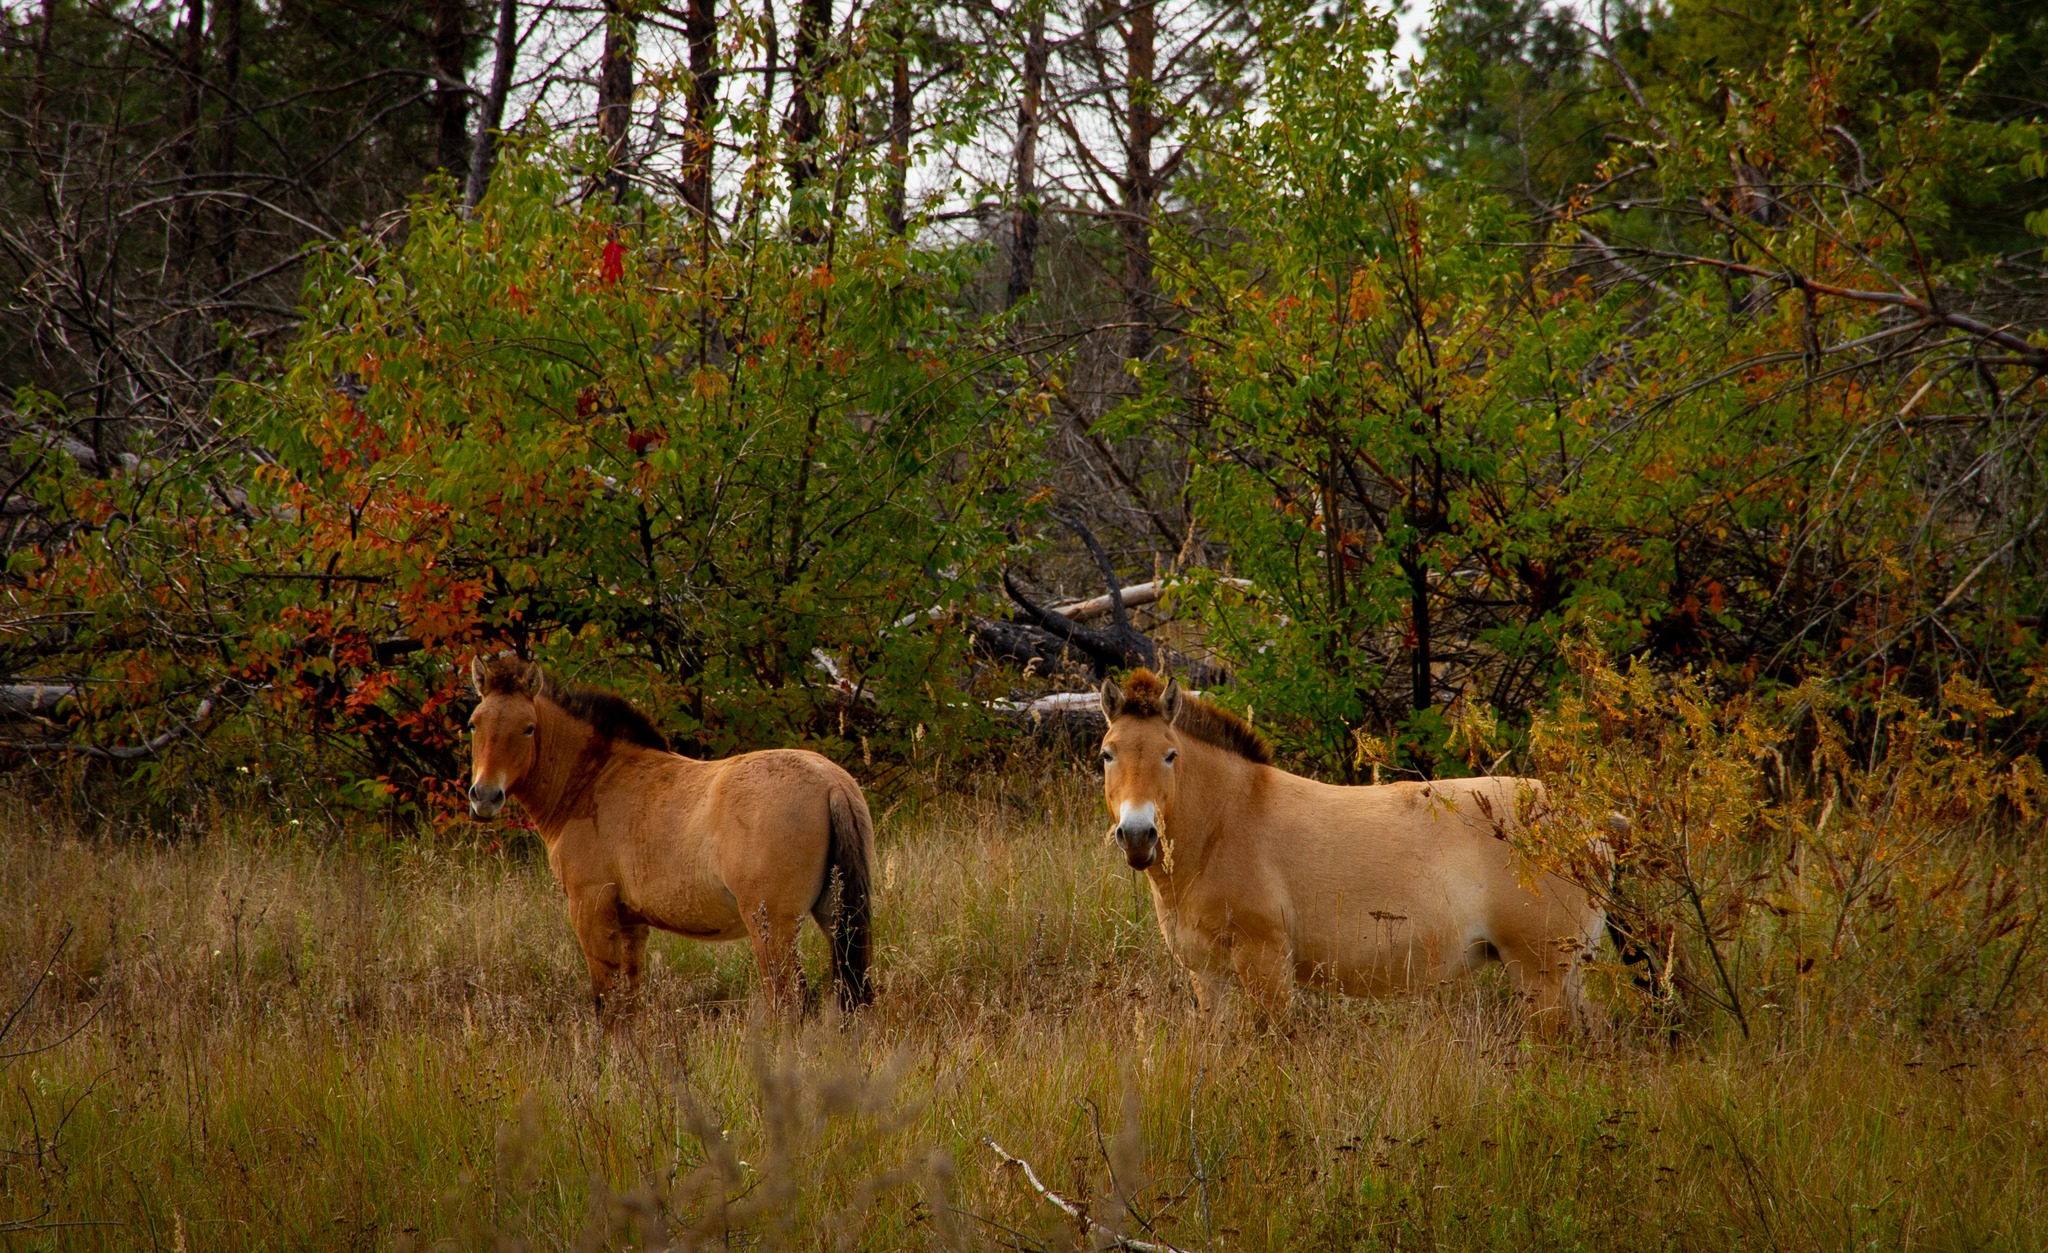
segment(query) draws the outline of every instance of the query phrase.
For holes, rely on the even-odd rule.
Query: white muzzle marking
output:
[[[479,819],[490,819],[502,810],[507,794],[501,784],[479,781],[472,784],[468,791],[468,795],[473,816]]]
[[[1118,844],[1123,848],[1129,865],[1134,869],[1147,869],[1157,861],[1162,847],[1157,818],[1157,806],[1151,802],[1136,804],[1126,801],[1119,804],[1119,819],[1116,830]]]

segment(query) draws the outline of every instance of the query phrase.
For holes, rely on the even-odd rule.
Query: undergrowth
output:
[[[1692,1012],[1644,1011],[1639,969],[1606,958],[1607,1036],[1547,1049],[1520,1040],[1507,984],[1498,975],[1387,1003],[1307,996],[1277,1034],[1211,1033],[1163,952],[1143,886],[1104,845],[1095,780],[1050,761],[976,776],[878,810],[878,1002],[856,1020],[774,1027],[757,1004],[746,948],[655,938],[643,1017],[609,1037],[591,1019],[581,961],[535,839],[502,830],[469,845],[321,837],[233,811],[177,838],[54,832],[18,801],[0,815],[2,1013],[23,1006],[0,1040],[0,1246],[44,1248],[1081,1248],[1126,1241],[1185,1249],[2038,1248],[2048,1244],[2048,1119],[2032,967],[1991,1017],[1909,1013],[1917,999],[1830,1000],[1825,1013],[1772,994],[1772,939],[1736,969],[1748,1035],[1695,961]],[[826,967],[814,932],[805,954],[814,981]]]

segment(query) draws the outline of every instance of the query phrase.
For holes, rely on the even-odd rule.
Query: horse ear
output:
[[[1177,722],[1178,716],[1184,707],[1183,694],[1176,679],[1169,677],[1161,702],[1163,715],[1169,726]]]
[[[528,663],[523,680],[523,684],[530,697],[540,697],[548,694],[548,683],[546,674],[538,662]]]
[[[481,698],[485,693],[487,666],[485,660],[481,655],[472,659],[470,670],[470,675],[474,692]]]
[[[1119,714],[1123,698],[1123,694],[1119,686],[1113,678],[1105,678],[1100,690],[1100,698],[1102,711],[1106,720],[1113,721]]]

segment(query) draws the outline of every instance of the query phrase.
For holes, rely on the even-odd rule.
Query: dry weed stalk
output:
[[[2037,760],[2001,753],[1990,741],[1990,726],[2007,713],[1960,675],[1949,680],[1936,710],[1892,690],[1870,699],[1818,678],[1781,692],[1723,700],[1699,674],[1660,675],[1641,663],[1617,672],[1593,649],[1575,651],[1579,684],[1531,729],[1531,756],[1549,791],[1548,804],[1520,839],[1535,864],[1564,872],[1604,896],[1622,960],[1641,970],[1609,981],[1647,1023],[1705,1025],[1701,1010],[1718,1010],[1749,1036],[1762,1013],[1879,1017],[1983,1025],[2004,1019],[2016,1009],[2015,990],[2040,963],[2042,820],[2048,785]],[[1628,817],[1612,840],[1613,876],[1583,838],[1611,811]]]
[[[1253,1038],[1198,1029],[1141,885],[1098,845],[1093,780],[1052,768],[984,776],[883,819],[878,1001],[843,1032],[830,1021],[780,1036],[751,1035],[747,955],[657,942],[639,1023],[609,1037],[589,1022],[577,952],[558,926],[559,891],[537,856],[374,844],[310,849],[251,817],[185,842],[47,837],[13,812],[0,867],[24,908],[0,912],[0,1012],[36,980],[68,922],[75,932],[7,1041],[64,1042],[12,1064],[0,1102],[0,1147],[25,1148],[72,1108],[46,1180],[4,1157],[6,1215],[121,1225],[55,1228],[15,1239],[25,1248],[249,1248],[348,1244],[464,1248],[1070,1249],[1097,1240],[980,1140],[1029,1160],[1043,1185],[1118,1238],[1183,1249],[1665,1247],[1703,1229],[1797,1253],[1855,1246],[2038,1248],[2048,1223],[2048,1095],[2029,1033],[2043,988],[2025,922],[1980,959],[1985,1016],[1922,1012],[1917,981],[1969,987],[1975,968],[1944,971],[1898,932],[1930,910],[1982,921],[1987,879],[1901,884],[1903,865],[1982,867],[1990,838],[2024,909],[2041,881],[2018,810],[1984,833],[1931,809],[1856,830],[1873,800],[1818,792],[1803,816],[1803,881],[1832,907],[1853,898],[1834,958],[1835,908],[1777,915],[1759,905],[1723,943],[1758,1038],[1702,1030],[1679,1050],[1626,1031],[1596,1050],[1523,1048],[1507,981],[1487,976],[1412,1002],[1303,996],[1287,1029]],[[1724,1016],[1683,978],[1673,991],[1702,1029]],[[1690,930],[1680,932],[1685,977],[1717,986]],[[1817,960],[1798,999],[1776,987],[1799,950]],[[1609,801],[1585,795],[1596,830]]]

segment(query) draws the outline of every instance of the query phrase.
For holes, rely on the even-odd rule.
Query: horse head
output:
[[[1102,744],[1103,774],[1106,804],[1116,818],[1115,837],[1133,870],[1150,868],[1161,856],[1161,834],[1170,816],[1175,796],[1175,766],[1182,745],[1175,724],[1185,705],[1176,679],[1162,681],[1148,670],[1138,670],[1121,686],[1113,679],[1105,680],[1099,696],[1108,726]]]
[[[480,819],[494,818],[502,808],[507,795],[534,766],[536,759],[537,698],[547,692],[547,679],[540,666],[508,655],[487,662],[480,657],[472,662],[471,677],[480,702],[468,721],[472,738],[472,771],[469,798],[473,815]]]

